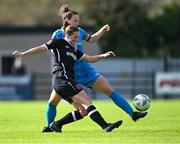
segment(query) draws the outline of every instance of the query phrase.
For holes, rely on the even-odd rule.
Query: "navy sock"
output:
[[[53,121],[54,121],[56,114],[56,106],[55,106],[50,103],[48,103],[46,111],[46,120],[47,126],[48,128]]]
[[[99,113],[94,105],[92,105],[88,107],[87,110],[89,117],[101,127],[102,127],[102,129],[106,128],[108,125],[108,124],[103,118],[100,113]]]
[[[75,112],[71,112],[66,115],[62,118],[60,120],[56,121],[57,125],[62,127],[63,125],[74,122],[75,121],[79,120],[83,118],[80,113],[79,111],[73,111]]]
[[[111,95],[110,96],[110,97],[116,105],[122,109],[132,117],[134,111],[133,110],[129,103],[128,104],[127,100],[124,99],[118,92],[114,91],[113,91]]]

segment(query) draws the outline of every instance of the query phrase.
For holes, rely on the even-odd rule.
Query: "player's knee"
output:
[[[59,94],[55,92],[57,91],[53,90],[51,93],[50,97],[49,102],[50,103],[55,106],[57,106],[61,99],[63,99],[58,95]]]
[[[50,103],[55,106],[57,106],[60,100],[61,99],[59,99],[56,97],[52,98],[49,100],[49,104]]]
[[[58,103],[51,101],[48,102],[54,106],[57,106],[58,104]]]

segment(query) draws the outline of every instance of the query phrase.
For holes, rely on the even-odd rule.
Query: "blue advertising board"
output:
[[[0,100],[27,100],[32,99],[32,80],[31,76],[27,75],[23,76],[0,76]]]

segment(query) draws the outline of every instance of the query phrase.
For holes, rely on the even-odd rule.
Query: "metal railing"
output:
[[[134,96],[135,95],[139,93],[144,93],[154,98],[154,73],[102,73],[102,74],[110,83],[113,88],[118,91],[124,96],[128,98],[133,98]],[[40,99],[49,97],[49,95],[52,89],[51,80],[51,74],[45,73],[37,73],[33,75],[34,91],[35,98]],[[100,94],[101,93],[97,93],[89,89],[86,89],[86,90],[90,95],[94,95],[91,97],[94,99],[98,99]],[[39,96],[43,96],[41,97],[39,98]],[[101,97],[104,98],[106,97]]]

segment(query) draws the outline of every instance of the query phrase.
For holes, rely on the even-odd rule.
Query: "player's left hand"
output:
[[[103,54],[104,59],[105,58],[111,56],[115,56],[115,53],[113,51],[109,51]]]

